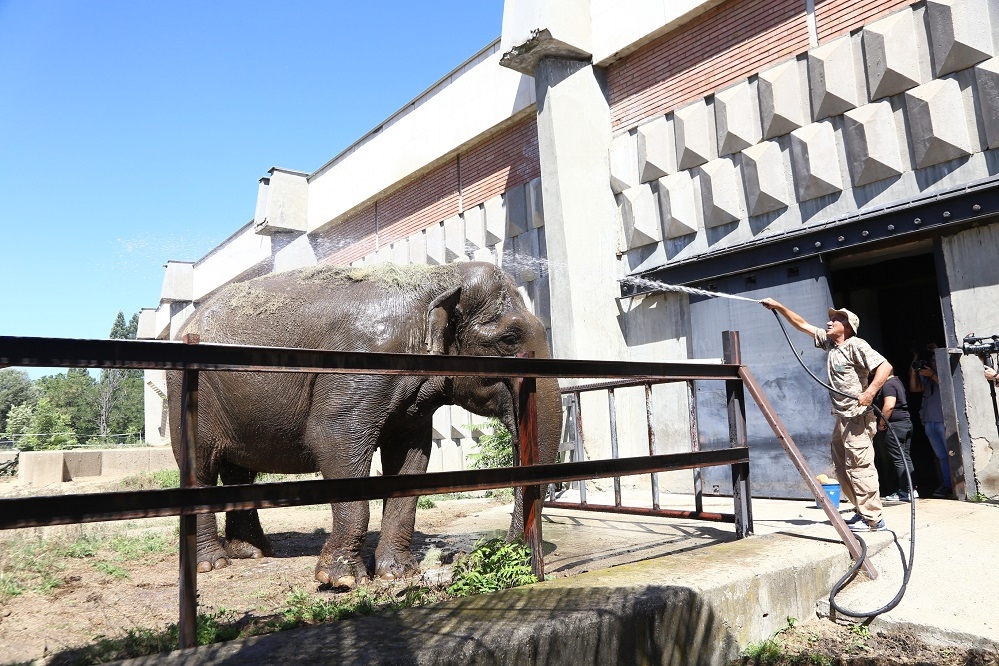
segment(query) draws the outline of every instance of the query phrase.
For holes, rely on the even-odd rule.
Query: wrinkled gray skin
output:
[[[426,472],[431,449],[432,413],[442,405],[457,404],[478,415],[498,418],[517,437],[518,402],[508,378],[434,377],[283,373],[203,373],[200,377],[196,479],[202,485],[251,483],[258,473],[321,473],[325,479],[367,476],[375,449],[380,449],[383,472],[388,475]],[[543,326],[525,306],[512,281],[496,267],[485,263],[465,263],[434,267],[378,267],[360,270],[319,267],[274,274],[226,287],[201,306],[181,332],[199,333],[203,342],[339,350],[497,356],[533,351],[537,359],[550,357]],[[360,556],[368,528],[368,502],[332,503],[333,527],[316,564],[315,577],[322,584],[351,587],[366,580],[369,574]],[[214,515],[198,515],[198,572],[228,567],[230,558],[257,558],[273,554],[255,510],[227,512],[225,538],[219,539]],[[417,498],[386,498],[373,575],[391,580],[420,570],[411,550]],[[538,388],[540,462],[555,462],[561,406],[556,380],[539,379]],[[168,376],[171,437],[177,455],[179,442],[181,372]],[[509,536],[523,532],[519,493]]]

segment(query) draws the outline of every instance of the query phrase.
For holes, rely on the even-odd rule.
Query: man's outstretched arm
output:
[[[796,329],[810,336],[814,336],[817,331],[822,330],[817,327],[809,323],[802,317],[782,304],[771,298],[765,298],[760,301],[763,306],[768,309],[777,312],[781,315]]]

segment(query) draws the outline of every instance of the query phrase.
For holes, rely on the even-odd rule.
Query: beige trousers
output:
[[[853,418],[834,417],[835,425],[831,443],[831,453],[837,477],[844,495],[854,506],[860,515],[868,521],[877,521],[881,519],[883,506],[879,495],[879,480],[874,461],[875,455],[873,444],[873,437],[876,431],[875,418],[871,411]]]

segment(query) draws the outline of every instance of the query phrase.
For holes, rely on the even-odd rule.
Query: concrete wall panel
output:
[[[986,142],[989,149],[999,148],[999,57],[983,62],[974,68],[979,108],[983,123]]]
[[[841,114],[861,104],[861,100],[866,98],[866,87],[860,65],[861,60],[857,55],[858,48],[852,36],[846,35],[812,50],[808,54],[808,66],[813,120],[819,120]]]
[[[937,77],[968,68],[996,55],[992,23],[997,10],[995,0],[926,0],[926,11],[935,68]]]
[[[652,181],[676,171],[675,137],[673,133],[672,119],[668,117],[661,117],[637,127],[636,133],[637,139],[639,179],[643,183]]]
[[[821,121],[791,132],[791,154],[798,200],[804,201],[835,193],[844,189],[834,129],[830,121]]]
[[[919,47],[921,41],[917,36],[916,20],[912,11],[907,9],[892,14],[863,28],[863,44],[870,99],[874,100],[900,93],[917,86],[927,80],[928,56]]]
[[[903,167],[894,119],[894,114],[889,101],[881,100],[844,113],[844,139],[846,144],[850,171],[855,186],[864,185],[901,174]]]
[[[792,199],[787,184],[782,153],[779,145],[774,141],[765,141],[749,148],[742,152],[742,170],[746,192],[747,206],[750,215],[760,215],[779,210],[788,206]]]
[[[732,154],[756,144],[761,139],[761,125],[759,104],[755,82],[743,81],[714,95],[714,107],[719,157]]]
[[[713,112],[705,100],[699,100],[674,111],[673,123],[676,145],[676,152],[678,168],[685,169],[700,165],[717,156],[717,150],[715,146]]]
[[[765,70],[758,75],[758,86],[763,138],[768,139],[786,134],[805,125],[811,115],[809,108],[807,78],[799,61],[791,60]]]
[[[704,164],[701,168],[700,188],[703,207],[703,216],[705,228],[710,228],[737,221],[744,217],[741,182],[732,159],[720,158]]]
[[[612,190],[616,195],[639,184],[639,175],[637,157],[637,137],[631,133],[625,133],[613,138],[611,142],[609,152],[610,174],[610,182]]]
[[[671,239],[695,233],[702,228],[701,214],[695,193],[692,175],[689,171],[682,171],[659,179],[659,199],[662,222],[666,238]]]
[[[955,78],[934,80],[905,92],[905,102],[910,126],[912,147],[917,168],[927,167],[971,154],[972,146],[960,86]]]
[[[629,189],[618,195],[623,234],[624,249],[628,250],[638,247],[660,242],[662,235],[658,208],[655,195],[649,185],[644,184]]]

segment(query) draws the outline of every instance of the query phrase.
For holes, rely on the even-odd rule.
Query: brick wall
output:
[[[915,3],[918,0],[871,0],[867,1],[847,0],[817,0],[815,10],[816,30],[820,44],[850,32],[887,14]]]
[[[324,263],[347,264],[380,248],[457,214],[463,209],[473,207],[516,186],[527,182],[540,175],[536,117],[530,113],[526,118],[501,131],[391,193],[336,226],[318,246]]]
[[[674,31],[657,39],[621,61],[610,66],[607,72],[613,132],[629,129],[652,117],[657,116],[746,78],[770,65],[807,50],[809,43],[804,0],[729,0]]]

